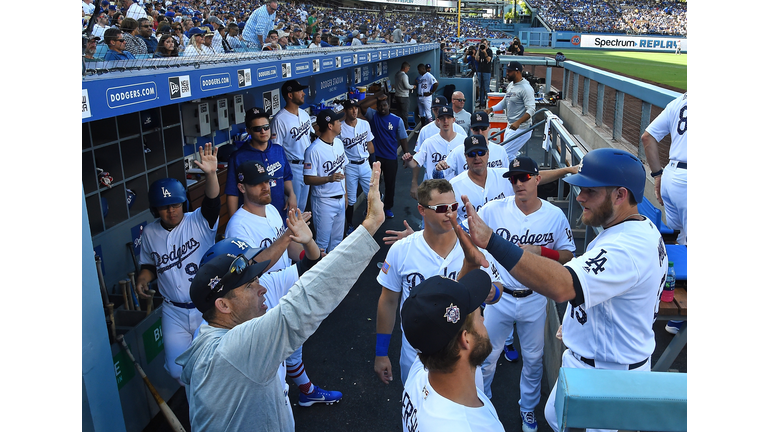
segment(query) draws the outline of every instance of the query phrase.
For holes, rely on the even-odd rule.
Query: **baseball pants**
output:
[[[687,168],[678,168],[678,161],[670,161],[670,163],[666,166],[662,175],[661,186],[661,196],[664,203],[664,209],[666,213],[666,223],[670,228],[681,231],[678,237],[678,244],[687,245]]]
[[[295,163],[291,162],[291,168],[293,176],[292,183],[293,188],[297,201],[297,206],[303,213],[305,210],[307,201],[309,194],[310,187],[304,183],[303,168],[303,160],[299,163]]]
[[[484,391],[487,397],[492,398],[491,386],[499,357],[505,345],[506,340],[516,325],[520,347],[520,353],[523,363],[520,380],[520,399],[518,403],[521,411],[533,411],[540,401],[541,381],[543,374],[544,331],[547,299],[539,294],[535,293],[523,298],[516,298],[505,292],[501,299],[498,303],[486,307],[484,312],[485,323],[492,346],[492,352],[482,364]]]
[[[343,197],[339,198],[321,197],[312,196],[311,201],[313,216],[315,222],[316,232],[316,242],[319,248],[324,249],[327,254],[331,251],[343,240],[345,220],[345,201]]]
[[[427,118],[428,122],[434,121],[431,110],[431,96],[418,96],[418,106],[419,116],[422,117]]]
[[[345,166],[345,176],[347,196],[347,202],[350,207],[356,203],[358,184],[367,196],[369,189],[372,172],[370,165],[365,161],[360,164],[351,163]]]
[[[163,302],[163,309],[161,323],[165,356],[165,368],[167,372],[183,386],[180,380],[180,376],[182,372],[182,367],[175,362],[176,358],[190,347],[196,331],[202,322],[202,313],[195,308],[191,309],[186,309],[175,306],[167,301]]]
[[[549,396],[545,406],[545,418],[554,432],[559,432],[555,403],[558,383],[557,380]],[[595,369],[588,365],[576,358],[570,349],[566,349],[562,356],[562,368]],[[596,361],[596,369],[627,370],[629,366],[613,363],[600,362]],[[651,362],[649,360],[642,366],[631,371],[651,371]],[[586,429],[587,432],[608,432],[611,430],[597,429]]]
[[[507,153],[510,162],[517,157],[517,155],[520,150],[528,141],[532,135],[532,131],[529,131],[511,141],[503,146]],[[520,129],[516,130],[512,129],[508,126],[504,134],[504,141],[508,138],[516,135]]]

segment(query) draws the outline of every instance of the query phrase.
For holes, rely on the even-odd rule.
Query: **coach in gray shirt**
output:
[[[452,95],[452,106],[455,120],[455,124],[460,126],[465,132],[467,136],[470,136],[469,132],[471,120],[471,114],[464,109],[466,100],[464,94],[459,91],[455,91]]]
[[[399,109],[398,111],[399,115],[403,121],[404,126],[407,128],[408,122],[408,116],[410,101],[410,94],[415,87],[415,85],[411,85],[407,74],[410,68],[410,64],[407,62],[403,62],[400,71],[396,72],[393,88],[395,91],[395,98],[399,105]]]

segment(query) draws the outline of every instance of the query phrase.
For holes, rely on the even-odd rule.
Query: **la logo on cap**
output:
[[[482,120],[482,116],[479,114],[477,114],[476,119],[477,121],[481,121]]]
[[[471,139],[472,144],[478,144],[479,142],[477,138],[473,137]]]
[[[513,162],[513,167],[519,167],[520,165],[520,161],[517,159],[516,158]]]
[[[265,170],[262,165],[257,164],[255,165],[256,167],[258,172],[260,173],[264,173],[265,171]]]

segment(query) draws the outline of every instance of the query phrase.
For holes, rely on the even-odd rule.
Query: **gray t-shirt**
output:
[[[464,130],[466,135],[469,136],[469,133],[471,121],[471,114],[463,109],[459,112],[454,112],[455,124],[460,126]]]

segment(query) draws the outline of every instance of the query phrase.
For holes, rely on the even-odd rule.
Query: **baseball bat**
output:
[[[125,310],[132,310],[132,306],[128,299],[127,285],[127,281],[123,280],[120,280],[119,283],[123,298],[124,302],[124,306]]]
[[[97,274],[101,293],[103,304],[106,307],[109,302],[109,300],[105,282],[104,279],[101,268],[101,260],[100,256],[94,253],[95,257],[95,262],[97,270]]]
[[[108,329],[112,338],[112,342],[117,341],[116,325],[114,311],[114,303],[108,303],[106,307],[107,311],[107,323]]]
[[[154,294],[155,296],[156,291],[151,289],[147,291],[151,299],[148,300],[148,304],[147,308],[146,315],[149,316],[153,308]]]
[[[136,297],[136,306],[135,310],[141,310],[140,305],[139,299],[138,298],[138,294],[136,294],[136,284],[135,273],[133,272],[129,272],[128,274],[131,285],[132,291]]]
[[[134,242],[128,242],[126,245],[128,248],[130,252],[134,265],[134,270],[136,274],[140,273],[140,269],[137,258],[135,254],[133,243]]]
[[[132,353],[124,340],[123,335],[119,335],[118,339],[126,353],[134,364],[138,372],[156,401],[161,411],[174,431],[182,432],[186,432],[183,426],[170,408],[162,398],[151,383],[141,367],[134,357]]]

